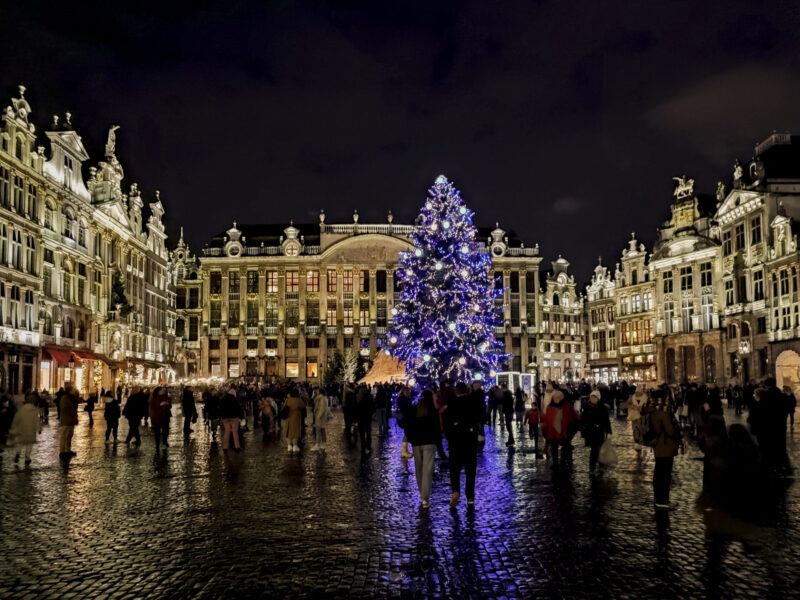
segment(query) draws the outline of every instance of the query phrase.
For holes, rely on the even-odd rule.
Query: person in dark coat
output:
[[[223,428],[223,451],[227,452],[229,448],[229,438],[232,438],[236,452],[241,452],[239,436],[239,427],[240,419],[244,418],[244,412],[236,396],[236,389],[231,387],[222,399],[219,406],[219,418],[222,422]],[[299,437],[299,423],[297,427],[296,437]]]
[[[183,432],[185,441],[189,439],[189,434],[193,431],[191,428],[191,424],[197,420],[198,415],[195,403],[193,388],[187,386],[183,391],[181,398],[181,405],[183,417]]]
[[[405,428],[408,440],[412,444],[415,467],[415,475],[423,508],[429,508],[433,470],[437,447],[441,440],[441,430],[439,413],[434,403],[432,390],[424,390],[405,424]]]
[[[765,387],[757,389],[754,394],[754,402],[748,420],[751,427],[751,431],[757,438],[765,469],[772,474],[783,476],[790,474],[791,469],[786,448],[786,428],[787,420],[785,400],[776,386],[774,378],[768,378],[765,382]]]
[[[104,418],[106,422],[105,443],[110,445],[111,441],[111,436],[113,433],[113,443],[116,444],[118,440],[118,430],[120,415],[121,414],[119,401],[112,397],[110,392],[107,392],[104,410]]]
[[[475,485],[477,469],[477,455],[479,447],[478,436],[482,433],[487,417],[486,406],[484,400],[484,393],[480,381],[474,381],[472,391],[463,383],[458,383],[455,387],[456,396],[447,405],[442,413],[445,433],[448,440],[450,476],[452,492],[450,505],[456,507],[460,499],[460,474],[463,469],[466,475],[465,490],[468,506],[473,506],[475,498]]]
[[[507,433],[507,438],[506,447],[513,447],[515,444],[512,425],[513,425],[515,406],[514,396],[505,383],[501,385],[502,395],[502,406],[503,416]]]
[[[362,454],[371,454],[371,438],[372,422],[374,411],[374,403],[371,394],[366,386],[361,386],[357,395],[356,406],[356,415],[359,433]]]
[[[670,404],[663,390],[655,390],[651,395],[652,405],[646,406],[642,413],[650,413],[651,425],[656,434],[656,442],[653,448],[655,460],[655,466],[653,478],[654,496],[654,507],[659,510],[674,510],[678,504],[670,501],[670,491],[674,458],[677,454],[681,443],[679,436],[679,430],[675,423]]]
[[[96,400],[94,395],[90,395],[87,399],[84,408],[84,412],[88,413],[89,421],[89,428],[93,427],[94,422],[93,417],[93,413],[95,408]]]
[[[590,448],[589,469],[590,474],[594,474],[597,465],[600,449],[608,435],[611,435],[611,429],[608,410],[604,405],[600,404],[601,394],[599,390],[593,390],[589,396],[589,402],[585,407],[580,419],[580,428],[586,444]]]
[[[343,410],[345,429],[345,435],[349,441],[352,434],[352,428],[355,421],[356,413],[356,394],[351,384],[347,384],[344,389],[343,398]]]
[[[141,437],[139,429],[140,422],[145,410],[143,404],[146,404],[146,398],[139,388],[135,388],[128,398],[122,413],[128,423],[128,433],[126,437],[125,443],[129,445],[134,438],[137,446],[141,445]]]
[[[159,451],[162,443],[165,449],[169,446],[168,441],[170,418],[171,420],[171,401],[164,388],[156,387],[153,392],[149,402],[149,411],[150,421],[153,427],[154,434],[156,445],[156,451]]]

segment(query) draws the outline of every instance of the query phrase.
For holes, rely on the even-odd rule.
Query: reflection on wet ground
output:
[[[366,459],[343,439],[340,419],[329,432],[328,451],[289,456],[282,444],[261,441],[260,431],[246,434],[243,454],[224,455],[199,425],[191,443],[184,444],[176,427],[166,452],[156,453],[149,429],[140,449],[104,445],[102,418],[91,429],[81,422],[74,437],[77,456],[67,463],[58,461],[56,431],[46,427],[29,468],[14,463],[10,449],[0,456],[0,525],[5,559],[0,562],[0,598],[163,598],[238,598],[261,594],[271,597],[371,597],[375,596],[553,598],[691,598],[799,597],[800,545],[798,486],[786,480],[765,486],[766,509],[751,518],[735,518],[719,510],[705,512],[694,506],[702,486],[702,462],[696,446],[676,459],[672,498],[681,504],[676,512],[655,514],[652,508],[652,457],[637,461],[626,422],[613,423],[620,464],[597,478],[588,477],[588,452],[576,438],[573,469],[555,475],[524,436],[513,451],[506,450],[500,427],[488,431],[486,446],[480,456],[476,506],[451,508],[446,462],[437,459],[431,509],[420,510],[412,462],[400,459],[400,432],[393,425],[389,437],[374,439],[374,454]],[[794,465],[800,463],[800,436],[794,433],[788,444]]]

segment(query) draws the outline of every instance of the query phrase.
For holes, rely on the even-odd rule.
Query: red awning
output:
[[[77,350],[73,353],[82,359],[93,360],[103,360],[90,352],[83,350]]]
[[[59,364],[66,365],[72,362],[80,365],[82,360],[69,350],[48,347],[43,351],[50,356],[53,361]]]

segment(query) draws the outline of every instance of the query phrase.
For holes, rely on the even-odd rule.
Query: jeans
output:
[[[137,444],[141,444],[141,439],[139,429],[139,418],[134,419],[128,419],[128,423],[129,429],[128,433],[126,437],[126,444],[130,442],[135,437]]]
[[[415,475],[420,496],[423,501],[430,501],[434,462],[436,451],[436,444],[425,444],[427,445],[414,446],[413,451],[415,467]]]
[[[116,442],[118,436],[118,432],[119,420],[111,420],[106,423],[105,441],[108,441],[113,433],[113,437]]]
[[[67,453],[71,451],[71,444],[74,431],[74,426],[61,426],[59,442],[60,453]]]
[[[460,476],[462,468],[465,472],[466,476],[465,489],[465,493],[468,500],[474,500],[475,490],[475,484],[477,465],[477,452],[478,448],[477,439],[473,440],[454,440],[449,442],[450,457],[449,461],[451,488],[454,493],[460,493]]]
[[[229,435],[233,440],[234,446],[236,449],[240,449],[239,432],[239,418],[226,418],[221,420],[224,428],[223,437],[223,450],[227,450],[229,447]]]
[[[385,435],[388,431],[387,423],[386,418],[386,408],[376,408],[376,415],[378,422],[379,427],[378,434],[381,435]]]
[[[671,479],[674,457],[671,456],[667,457],[656,457],[653,479],[654,495],[654,500],[655,504],[668,504],[671,483]]]
[[[161,424],[152,424],[155,437],[156,445],[157,450],[163,442],[165,446],[169,446],[167,440],[169,432],[169,422]]]

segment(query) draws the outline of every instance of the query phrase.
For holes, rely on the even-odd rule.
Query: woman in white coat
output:
[[[25,465],[31,464],[31,453],[33,445],[37,440],[37,436],[40,426],[40,420],[37,407],[29,394],[24,403],[17,412],[14,418],[9,432],[14,444],[17,448],[17,452],[15,458],[15,463],[19,460],[21,453],[25,453]]]

